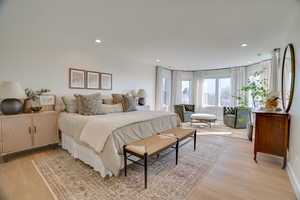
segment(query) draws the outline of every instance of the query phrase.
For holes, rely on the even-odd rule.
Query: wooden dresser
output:
[[[256,157],[258,152],[260,152],[283,157],[284,160],[282,168],[284,169],[286,165],[289,135],[289,122],[290,118],[289,114],[281,112],[255,111],[254,136],[253,135],[254,147],[254,159],[257,163]]]
[[[57,118],[58,114],[54,111],[45,111],[45,112],[25,114],[11,115],[0,115],[0,158],[3,158],[5,155],[25,150],[43,146],[51,144],[58,143],[58,133]]]

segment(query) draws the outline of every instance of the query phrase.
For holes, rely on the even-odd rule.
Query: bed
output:
[[[61,112],[58,122],[61,133],[62,141],[62,148],[66,150],[74,157],[79,159],[93,168],[100,173],[102,177],[115,175],[116,177],[125,164],[123,164],[122,151],[123,145],[131,143],[141,139],[155,134],[158,132],[177,127],[179,124],[178,116],[174,113],[168,112],[144,111],[135,111],[131,112],[113,113],[104,115],[88,116],[81,115],[74,113]]]

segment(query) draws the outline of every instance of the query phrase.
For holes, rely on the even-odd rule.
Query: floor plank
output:
[[[253,162],[252,148],[252,144],[245,140],[234,138],[218,136],[199,136],[199,139],[203,140],[209,143],[223,143],[225,147],[223,152],[216,163],[213,169],[202,179],[199,182],[191,191],[188,197],[189,200],[197,200],[201,199],[208,200],[237,200],[241,199],[258,200],[266,200],[270,199],[275,200],[292,200],[296,199],[294,194],[286,172],[280,168],[282,160],[277,158],[261,154],[258,157],[258,163]],[[19,156],[9,161],[0,165],[0,200],[16,200],[20,199],[25,200],[39,199],[48,200],[54,200],[46,185],[32,164],[32,159],[55,153],[60,149],[52,150],[54,149],[38,151],[25,155]]]

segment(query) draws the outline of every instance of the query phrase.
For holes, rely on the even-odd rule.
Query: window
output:
[[[213,106],[223,106],[230,105],[231,103],[231,79],[229,78],[210,78],[208,79],[204,79],[203,84],[203,92],[202,99],[203,105],[204,107]]]
[[[183,104],[189,104],[191,103],[192,91],[192,81],[190,80],[182,80],[181,83],[181,93],[182,97],[181,102]]]
[[[223,78],[219,79],[219,85],[218,83],[219,88],[219,92],[218,105],[221,106],[227,106],[231,104],[231,79],[229,78]]]
[[[203,106],[216,106],[216,79],[204,79],[203,86],[203,95],[202,99],[203,103]]]
[[[162,91],[161,99],[162,97],[161,101],[163,105],[167,105],[168,104],[167,97],[168,99],[167,94],[167,85],[166,81],[167,82],[165,77],[163,77],[162,80],[162,89],[161,93]]]

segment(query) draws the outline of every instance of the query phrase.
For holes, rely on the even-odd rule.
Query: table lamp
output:
[[[137,97],[139,97],[138,102],[138,104],[142,106],[146,104],[145,103],[146,91],[143,89],[139,89],[138,94],[137,92]]]
[[[1,103],[0,108],[2,113],[6,115],[10,115],[17,114],[21,113],[23,109],[23,104],[21,100],[26,98],[25,91],[24,91],[19,83],[14,81],[4,81],[0,82],[0,99],[4,100]]]

